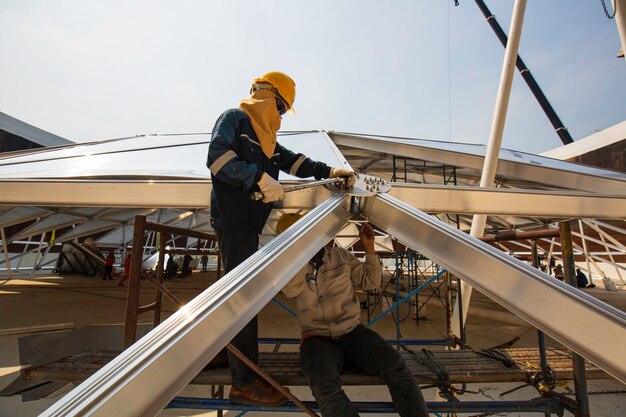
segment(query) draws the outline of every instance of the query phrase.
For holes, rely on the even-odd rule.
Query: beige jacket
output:
[[[370,289],[379,288],[381,284],[382,265],[377,255],[373,254],[366,254],[366,259],[363,263],[345,249],[336,247],[324,249],[323,264],[319,269],[315,277],[314,269],[308,262],[281,291],[289,298],[295,298],[300,323],[303,335],[313,335],[333,337],[339,337],[353,330],[360,322],[360,304],[356,294],[354,288]],[[307,275],[315,280],[306,279]]]

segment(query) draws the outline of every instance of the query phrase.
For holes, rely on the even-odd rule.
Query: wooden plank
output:
[[[22,392],[21,394],[22,402],[35,401],[50,395],[67,385],[68,382],[63,381],[59,382],[46,382],[36,387]]]
[[[26,327],[11,328],[7,329],[0,330],[0,336],[16,334],[43,332],[72,329],[75,327],[74,323],[59,323],[61,324],[42,325]]]
[[[179,235],[198,238],[204,240],[215,241],[218,239],[215,235],[188,229],[184,229],[172,226],[160,224],[149,222],[145,222],[145,230],[155,231],[164,233],[168,234]]]
[[[135,216],[133,235],[133,244],[132,248],[128,281],[127,299],[124,342],[124,348],[128,347],[134,343],[136,339],[138,315],[139,313],[140,279],[141,268],[143,256],[143,250],[145,242],[145,231],[146,217],[141,215]]]

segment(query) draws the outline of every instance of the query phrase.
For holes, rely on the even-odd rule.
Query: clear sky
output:
[[[478,143],[487,143],[504,51],[473,0],[461,0],[457,8],[452,0],[375,1],[371,0],[233,1],[25,0],[0,0],[0,111],[76,142],[153,133],[209,132],[220,113],[247,96],[252,78],[275,69],[290,74],[297,84],[296,116],[285,116],[282,130],[330,130]],[[626,120],[626,61],[616,58],[620,43],[615,21],[606,19],[599,0],[528,0],[520,49],[520,54],[575,140]],[[521,77],[516,73],[502,147],[538,153],[562,144]],[[508,32],[514,0],[485,0],[506,32]]]

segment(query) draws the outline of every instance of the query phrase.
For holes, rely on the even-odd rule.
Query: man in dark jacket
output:
[[[258,249],[258,236],[262,231],[272,209],[272,203],[283,199],[285,195],[282,185],[277,181],[280,170],[302,178],[313,177],[318,180],[325,178],[340,177],[353,178],[353,170],[344,167],[332,168],[321,162],[314,161],[302,154],[296,154],[277,143],[276,134],[280,127],[282,115],[288,111],[292,111],[295,98],[295,83],[288,75],[278,72],[270,72],[254,80],[249,98],[242,101],[239,108],[226,110],[218,119],[213,129],[206,166],[210,169],[212,182],[211,211],[212,222],[218,238],[226,274],[244,261]],[[288,399],[263,381],[245,364],[229,353],[229,361],[232,377],[232,386],[228,398],[233,402],[254,405],[280,405]],[[256,316],[232,341],[233,345],[254,362],[258,362],[258,327]],[[253,201],[250,194],[259,190],[263,195],[263,201]]]
[[[576,273],[577,287],[580,288],[585,288],[588,286],[589,282],[587,277],[580,269],[576,268]]]

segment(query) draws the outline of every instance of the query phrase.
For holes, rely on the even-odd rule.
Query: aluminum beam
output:
[[[143,208],[147,207],[168,208],[210,208],[211,181],[169,180],[45,180],[28,180],[0,180],[0,193],[3,197],[0,206],[40,206],[63,207],[132,207]],[[322,187],[316,187],[286,194],[285,200],[276,204],[276,208],[311,208],[315,207],[331,196],[332,192]],[[300,181],[285,181],[284,185],[303,183]]]
[[[625,246],[612,236],[603,230],[597,225],[590,221],[584,220],[582,221],[598,233],[602,240],[602,244],[606,247],[606,243],[605,239],[611,241],[615,246],[619,248],[620,251],[626,251],[626,246]]]
[[[190,207],[205,208],[210,206],[211,185],[210,181],[124,180],[109,181],[103,180],[41,180],[0,180],[0,193],[3,197],[0,204],[14,206],[44,206],[67,207],[136,207],[140,208],[151,207],[186,208]]]
[[[362,209],[372,222],[386,231],[408,246],[415,249],[466,281],[504,307],[595,364],[622,382],[626,382],[626,363],[622,354],[626,340],[626,314],[498,250],[388,195],[379,195],[364,200]]]
[[[492,188],[481,189],[474,187],[393,183],[390,195],[402,200],[423,211],[433,213],[480,214],[564,218],[568,217],[622,219],[626,210],[626,194],[609,195],[556,191],[533,191]],[[211,181],[172,181],[156,180],[134,181],[66,180],[0,180],[0,193],[3,197],[1,205],[19,206],[84,207],[129,207],[208,208],[210,204]],[[284,201],[275,204],[275,208],[292,209],[313,208],[331,196],[331,192],[322,186],[287,193]],[[283,184],[294,184],[299,183],[291,181]]]
[[[606,195],[564,191],[554,191],[518,190],[498,188],[481,188],[465,186],[450,186],[394,183],[388,194],[420,210],[430,213],[478,214],[548,217],[568,217],[583,218],[596,217],[622,219],[626,213],[626,194],[616,195]],[[602,214],[594,217],[594,211]]]
[[[609,229],[622,234],[626,234],[626,229],[621,228],[610,224],[598,221],[591,219],[591,221],[599,226]]]
[[[523,180],[557,187],[583,191],[621,195],[626,194],[626,181],[623,174],[591,167],[503,149],[501,152],[496,174],[507,179]],[[481,170],[483,165],[484,156],[478,154],[454,150],[454,144],[447,142],[440,143],[441,147],[436,147],[437,142],[418,140],[414,141],[399,139],[361,136],[335,132],[328,133],[337,145],[372,151],[378,154],[384,153],[398,156],[404,158],[410,158]]]
[[[309,213],[290,228],[258,251],[238,267],[222,278],[173,315],[56,403],[41,415],[46,417],[71,416],[101,416],[106,417],[122,415],[143,416],[154,416],[242,329],[322,246],[344,227],[348,217],[347,204],[348,200],[342,193],[333,196]]]

